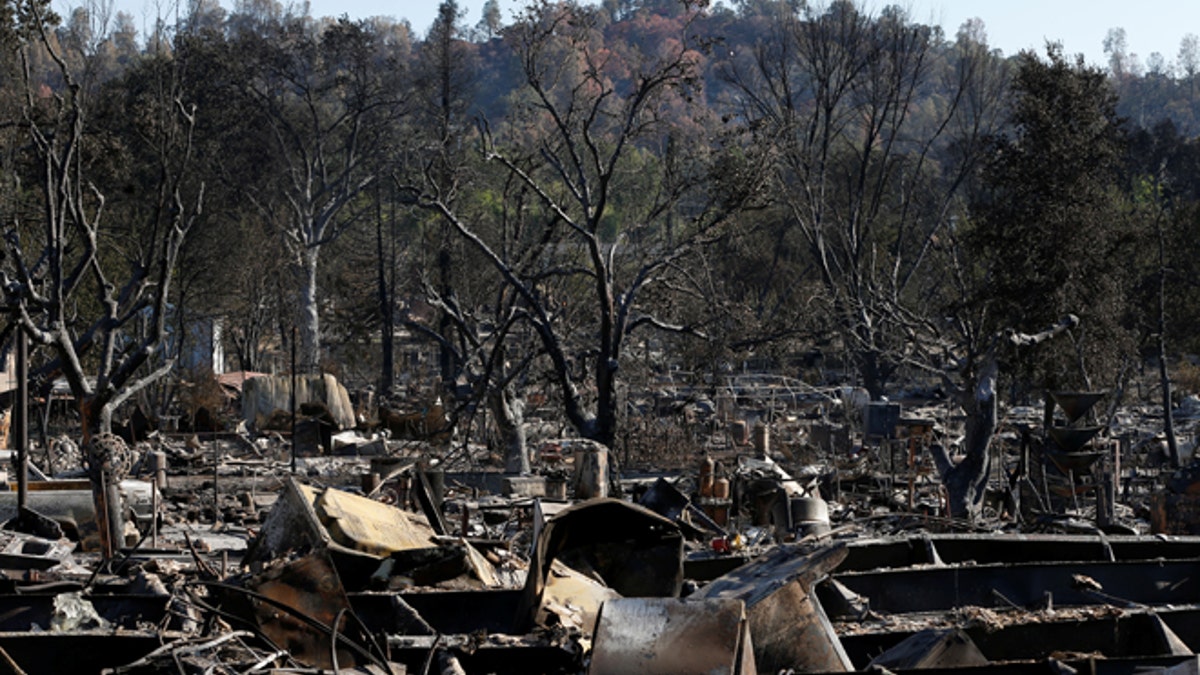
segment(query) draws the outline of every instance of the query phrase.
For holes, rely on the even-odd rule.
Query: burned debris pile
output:
[[[204,432],[172,420],[127,440],[106,438],[108,463],[98,472],[96,448],[66,434],[12,453],[12,470],[30,472],[0,496],[0,671],[16,673],[738,673],[904,671],[1105,673],[1196,672],[1200,639],[1200,469],[1169,470],[1154,410],[1100,410],[1101,392],[1057,392],[1043,406],[1008,409],[994,439],[977,515],[952,518],[930,445],[942,447],[953,460],[962,419],[939,399],[869,402],[850,390],[797,390],[745,384],[732,401],[696,407],[694,441],[668,470],[640,465],[582,438],[540,440],[529,475],[510,474],[486,463],[486,450],[458,440],[441,407],[354,407],[334,379],[307,386],[298,417],[279,413],[291,393],[285,380],[248,379],[239,403],[243,424]],[[1185,436],[1200,422],[1200,406],[1185,400],[1176,419]]]

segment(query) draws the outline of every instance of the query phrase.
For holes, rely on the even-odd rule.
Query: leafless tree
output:
[[[598,10],[569,3],[540,2],[530,7],[508,33],[526,83],[511,124],[499,130],[483,126],[481,142],[487,165],[514,188],[504,192],[510,219],[480,218],[447,200],[449,189],[427,170],[421,182],[407,185],[411,200],[440,214],[494,274],[494,282],[509,299],[509,319],[535,336],[539,353],[546,361],[567,419],[582,435],[611,446],[615,439],[620,409],[617,382],[631,336],[640,328],[694,333],[696,328],[652,312],[644,300],[656,290],[685,289],[690,282],[681,261],[714,239],[761,187],[758,147],[733,134],[724,139],[707,127],[682,128],[669,121],[688,117],[662,114],[670,106],[684,107],[700,93],[697,67],[701,55],[690,29],[699,9],[689,4],[680,21],[678,38],[649,53],[621,53],[604,45],[596,23]],[[722,142],[737,147],[738,153],[721,153]],[[529,358],[529,353],[508,355],[516,363]],[[702,142],[689,142],[688,135],[704,134]]]
[[[4,290],[8,309],[16,327],[54,355],[45,372],[64,376],[83,411],[84,435],[110,430],[114,410],[123,402],[172,368],[173,359],[160,360],[166,338],[171,286],[181,245],[201,212],[204,188],[189,176],[195,110],[185,100],[166,60],[146,68],[152,79],[153,105],[140,120],[146,153],[154,158],[156,181],[144,198],[145,208],[136,229],[111,223],[104,196],[90,172],[88,140],[89,93],[76,82],[73,72],[49,37],[49,29],[40,14],[36,19],[36,38],[23,47],[22,54],[44,49],[57,66],[63,86],[55,91],[26,66],[24,126],[28,133],[36,182],[25,186],[41,200],[37,211],[17,212],[5,228]]]
[[[821,10],[807,5],[797,11],[785,3],[775,5],[774,32],[751,54],[733,59],[726,74],[741,92],[739,113],[766,129],[777,146],[776,193],[805,242],[831,311],[834,330],[856,362],[863,384],[875,399],[898,368],[917,355],[912,351],[924,320],[923,311],[938,275],[925,274],[932,249],[962,209],[961,188],[976,164],[985,137],[996,128],[1003,115],[1004,74],[1000,62],[989,54],[978,24],[967,25],[954,48],[945,51],[952,65],[934,69],[936,42],[928,27],[913,23],[896,7],[875,18],[858,9],[853,2],[839,1]],[[939,89],[938,106],[920,107],[917,101],[930,89]]]

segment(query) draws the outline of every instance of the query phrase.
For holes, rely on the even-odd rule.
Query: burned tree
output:
[[[961,459],[956,461],[946,445],[932,444],[930,451],[947,492],[950,514],[955,517],[973,519],[979,515],[991,473],[991,443],[998,425],[1000,362],[1003,350],[1009,351],[1032,347],[1073,329],[1078,325],[1078,318],[1069,314],[1053,327],[1036,334],[1025,334],[1011,330],[985,337],[982,342],[968,346],[960,362],[950,364],[957,374],[947,373],[945,383],[966,416]]]
[[[45,382],[62,375],[78,402],[105,552],[110,555],[119,542],[121,531],[116,484],[130,459],[121,440],[111,434],[114,410],[129,398],[171,370],[175,361],[164,351],[174,275],[181,246],[200,214],[204,190],[189,174],[195,110],[180,89],[170,57],[152,54],[127,75],[120,89],[122,116],[105,120],[98,102],[102,91],[79,80],[50,35],[51,26],[41,6],[31,6],[21,51],[25,97],[20,124],[27,134],[26,153],[21,162],[19,202],[4,225],[5,256],[2,272],[9,331],[19,331],[44,351],[45,362],[36,375]],[[116,151],[134,168],[124,177],[137,198],[110,204],[102,188],[109,176],[104,141],[126,140]],[[48,72],[35,69],[33,55],[40,50],[54,67]]]
[[[182,37],[179,51],[197,88],[207,100],[233,112],[218,126],[206,129],[220,144],[220,157],[212,160],[221,177],[277,237],[287,259],[288,287],[295,289],[294,324],[299,334],[299,368],[311,372],[320,366],[321,346],[319,269],[322,249],[373,210],[367,190],[384,171],[383,160],[388,156],[391,135],[403,111],[403,63],[385,48],[385,39],[368,23],[343,19],[325,26],[302,16],[289,16],[260,22],[232,20],[230,38],[206,31]]]
[[[928,273],[931,251],[962,209],[962,189],[980,155],[982,139],[996,128],[1003,114],[1004,64],[990,53],[977,26],[965,29],[951,48],[941,46],[929,27],[910,22],[901,9],[890,7],[878,17],[868,15],[852,2],[844,0],[821,7],[780,2],[763,5],[769,35],[746,53],[733,55],[725,66],[726,76],[741,93],[739,114],[766,129],[777,148],[774,178],[785,227],[800,232],[805,259],[821,289],[831,331],[844,345],[872,399],[881,397],[888,382],[912,355],[914,334],[920,329],[929,296],[940,275]],[[938,105],[923,106],[918,103],[930,91],[937,92]]]
[[[480,143],[493,180],[511,181],[516,188],[504,192],[508,213],[521,219],[520,237],[492,214],[474,214],[453,206],[446,197],[450,188],[429,171],[406,187],[412,201],[439,214],[494,274],[494,282],[512,297],[512,318],[534,335],[567,419],[583,436],[611,446],[617,433],[619,406],[617,380],[630,337],[639,327],[692,333],[696,328],[651,310],[645,299],[657,289],[683,289],[691,283],[680,262],[710,242],[757,193],[760,155],[732,127],[714,132],[705,126],[685,127],[688,115],[666,115],[668,109],[684,110],[703,93],[697,75],[702,56],[692,26],[700,11],[690,4],[675,20],[675,40],[618,50],[604,44],[597,9],[566,4],[538,3],[507,34],[525,78],[513,123],[499,130],[484,126]],[[518,363],[530,354],[511,355]]]
[[[44,48],[56,64],[62,87],[48,86],[44,74],[25,69],[27,97],[23,121],[29,140],[29,180],[25,184],[26,208],[15,211],[6,229],[5,291],[16,326],[53,355],[44,372],[63,375],[83,409],[84,435],[110,431],[115,408],[172,367],[172,361],[157,363],[152,373],[143,372],[161,353],[166,335],[172,281],[180,248],[200,213],[204,190],[188,173],[195,113],[174,79],[172,66],[166,57],[150,57],[142,69],[129,77],[144,77],[149,84],[135,101],[139,134],[146,146],[128,150],[154,162],[148,172],[155,179],[142,196],[145,208],[125,211],[139,222],[111,223],[101,179],[91,176],[96,158],[89,118],[93,93],[82,87],[47,35],[48,28],[40,16],[35,40],[24,45],[22,54]]]
[[[439,185],[450,186],[460,182],[459,174],[470,166],[464,161],[461,140],[471,136],[469,112],[475,87],[475,55],[473,46],[462,38],[463,30],[459,23],[463,14],[455,1],[447,0],[439,5],[438,15],[419,51],[414,70],[414,93],[418,102],[416,111],[424,142],[425,168]],[[449,227],[440,221],[429,228],[427,235],[437,280],[427,278],[426,283],[440,298],[453,295],[456,258],[460,258],[455,249],[457,239]],[[462,357],[443,343],[439,355],[439,366],[443,382],[453,382],[464,365]],[[444,313],[438,329],[441,335],[446,336],[466,328],[449,313]],[[446,196],[453,202],[456,196],[453,192]]]

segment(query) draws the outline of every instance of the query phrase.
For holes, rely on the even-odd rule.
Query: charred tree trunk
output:
[[[1042,332],[1030,335],[1010,331],[992,338],[992,344],[975,358],[978,366],[974,376],[967,375],[967,383],[971,388],[956,387],[960,404],[967,416],[964,443],[964,457],[955,464],[948,449],[940,445],[931,445],[930,450],[948,495],[950,516],[974,520],[980,514],[991,469],[990,444],[998,424],[997,384],[999,372],[997,350],[1002,340],[1015,348],[1033,346],[1058,335],[1078,325],[1078,317],[1067,315],[1054,326]]]
[[[1178,468],[1181,464],[1176,435],[1174,428],[1172,408],[1173,407],[1171,383],[1168,370],[1166,343],[1166,270],[1164,233],[1160,217],[1157,224],[1159,247],[1158,332],[1158,350],[1159,370],[1162,392],[1162,401],[1164,421],[1164,431],[1168,448],[1168,456],[1172,467]]]
[[[296,325],[299,335],[298,347],[299,353],[297,367],[300,372],[311,374],[319,371],[321,346],[320,337],[318,289],[318,273],[319,249],[315,247],[306,247],[300,251],[296,267],[297,284],[299,291]]]
[[[393,297],[387,262],[395,263],[389,256],[385,256],[385,243],[383,219],[381,209],[377,214],[376,243],[377,253],[378,299],[380,316],[381,348],[381,366],[379,391],[382,395],[388,392],[395,378],[394,353],[394,326]],[[389,242],[393,238],[388,237]]]
[[[512,387],[506,387],[498,390],[494,390],[488,394],[488,403],[493,415],[504,454],[505,472],[511,474],[529,474],[531,469],[523,422],[524,400],[516,394]]]
[[[1173,422],[1172,401],[1172,390],[1166,360],[1165,338],[1160,333],[1159,342],[1159,352],[1158,356],[1162,394],[1162,400],[1164,424],[1164,433],[1167,442],[1168,458],[1172,467],[1179,468],[1181,464],[1176,435]]]
[[[455,322],[444,312],[439,323],[439,333],[447,339],[439,343],[439,371],[443,388],[447,391],[452,391],[460,368],[459,360],[450,342],[450,336],[454,335],[455,329]],[[443,298],[449,299],[454,296],[453,269],[453,257],[449,247],[448,235],[447,233],[438,254],[439,292]]]
[[[594,434],[590,438],[608,447],[613,449],[616,436],[618,411],[617,380],[617,359],[614,355],[610,357],[602,357],[597,365],[597,421]]]
[[[970,401],[963,401],[963,408],[967,414],[964,444],[964,456],[957,464],[953,461],[948,449],[940,445],[930,445],[930,450],[947,492],[949,515],[973,521],[980,515],[991,467],[990,442],[997,425],[996,377],[998,370],[994,357],[984,366],[984,371]]]
[[[882,355],[875,351],[862,351],[858,354],[859,370],[863,380],[863,386],[867,391],[872,401],[880,401],[886,393],[886,385],[890,375],[890,369],[884,367]]]

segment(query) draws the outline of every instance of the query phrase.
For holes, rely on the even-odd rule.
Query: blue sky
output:
[[[1047,39],[1062,42],[1067,54],[1083,53],[1089,62],[1100,64],[1107,62],[1103,49],[1104,39],[1110,28],[1123,28],[1126,33],[1128,52],[1137,54],[1143,65],[1153,52],[1160,52],[1168,63],[1177,60],[1181,39],[1188,33],[1200,35],[1200,3],[1189,0],[914,0],[909,5],[914,19],[943,25],[948,36],[953,36],[964,20],[974,17],[982,18],[986,27],[990,45],[1003,50],[1005,54],[1014,54],[1024,48],[1042,49]]]
[[[1125,28],[1128,50],[1145,63],[1152,52],[1160,52],[1168,62],[1176,60],[1181,39],[1187,33],[1200,34],[1200,2],[1188,0],[899,0],[899,4],[908,7],[914,19],[943,26],[948,36],[952,37],[964,20],[977,16],[984,21],[990,44],[1010,55],[1024,48],[1041,49],[1047,39],[1061,41],[1067,54],[1082,53],[1090,63],[1106,63],[1103,42],[1109,28]],[[317,16],[339,16],[344,13],[353,18],[381,15],[407,19],[419,34],[423,34],[435,17],[438,0],[310,0],[313,14]],[[132,13],[140,26],[145,18],[156,14],[155,7],[168,5],[172,0],[115,0],[118,9]],[[478,23],[484,0],[457,0],[466,13],[465,21],[469,26]],[[523,4],[522,0],[500,0],[505,23],[510,21],[513,10]],[[874,12],[892,2],[877,0],[864,0],[859,4]],[[65,5],[67,0],[55,0],[56,6]],[[734,0],[721,0],[729,5]],[[228,8],[230,0],[222,0]]]

